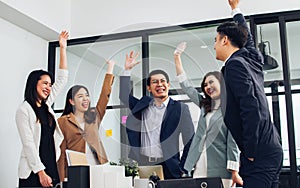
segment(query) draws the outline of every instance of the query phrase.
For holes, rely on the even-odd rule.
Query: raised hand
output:
[[[139,52],[138,51],[135,55],[134,51],[131,51],[128,57],[128,54],[126,54],[125,68],[124,66],[125,70],[130,70],[135,66],[140,63],[140,61],[136,61],[137,57],[139,56]]]
[[[181,54],[185,49],[187,47],[187,43],[185,42],[180,42],[182,43],[178,44],[176,50],[174,52],[174,59],[176,71],[177,75],[179,75],[183,73],[184,71],[181,60]]]
[[[69,33],[66,31],[62,31],[59,36],[59,44],[61,48],[66,48],[67,44],[68,36],[69,38]]]
[[[113,72],[114,64],[115,66],[116,62],[112,60],[108,60],[106,63],[108,64],[107,72],[108,74],[112,74]]]
[[[239,1],[241,0],[228,0],[229,5],[231,6],[232,10],[238,7]]]
[[[62,31],[59,36],[60,53],[60,61],[59,68],[62,69],[67,69],[67,56],[66,54],[67,42],[69,35],[70,34],[66,31]]]
[[[174,55],[181,55],[181,54],[185,49],[187,47],[187,43],[185,42],[181,42],[181,43],[177,45],[177,47],[174,52]]]

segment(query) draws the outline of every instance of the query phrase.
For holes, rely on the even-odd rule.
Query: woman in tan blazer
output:
[[[100,124],[104,116],[109,99],[111,91],[111,86],[113,82],[114,77],[112,73],[115,62],[111,61],[107,61],[108,67],[103,84],[99,99],[95,108],[90,108],[90,98],[88,90],[86,87],[80,85],[76,85],[69,89],[67,94],[65,107],[62,116],[58,120],[60,126],[64,136],[64,139],[61,145],[61,156],[58,162],[58,166],[60,178],[62,182],[66,176],[67,178],[67,169],[68,165],[66,155],[66,149],[72,150],[80,152],[86,153],[89,164],[102,164],[108,162],[106,153],[99,136],[99,130]]]

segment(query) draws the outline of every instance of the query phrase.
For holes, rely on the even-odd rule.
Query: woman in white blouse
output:
[[[16,123],[22,144],[22,149],[20,158],[18,171],[19,181],[19,187],[51,187],[60,182],[56,163],[60,156],[60,145],[63,139],[63,135],[59,127],[53,110],[51,107],[56,97],[64,87],[66,85],[68,77],[66,52],[67,40],[69,35],[67,31],[62,31],[59,36],[60,54],[60,61],[58,73],[54,85],[51,73],[43,70],[35,70],[30,73],[27,79],[25,90],[24,101],[17,110],[16,115]]]

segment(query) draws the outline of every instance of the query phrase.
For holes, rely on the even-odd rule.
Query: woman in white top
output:
[[[67,31],[62,31],[59,36],[60,54],[60,60],[59,69],[54,85],[51,73],[43,70],[35,70],[30,73],[28,77],[25,89],[24,102],[21,104],[16,113],[16,123],[22,144],[22,149],[20,158],[18,171],[19,181],[19,187],[51,187],[60,182],[59,179],[56,161],[60,158],[60,145],[63,139],[63,135],[57,123],[53,109],[51,107],[56,97],[64,87],[66,85],[68,77],[66,52],[67,40],[69,35]]]

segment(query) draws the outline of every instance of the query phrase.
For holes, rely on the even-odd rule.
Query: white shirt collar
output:
[[[152,102],[152,105],[158,108],[166,107],[168,105],[170,98],[169,96],[162,104],[163,105],[159,107],[157,106],[156,105],[153,98]]]

